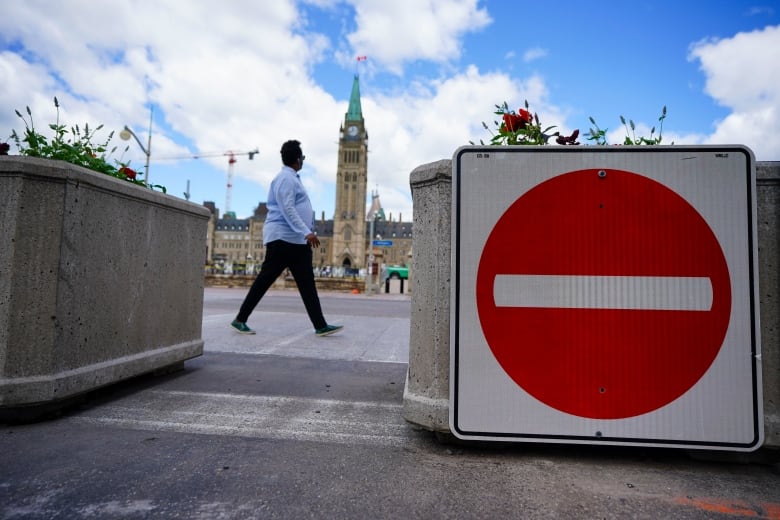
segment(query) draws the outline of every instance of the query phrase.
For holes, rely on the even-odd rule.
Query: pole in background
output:
[[[145,179],[147,186],[151,187],[149,176],[151,147],[153,112],[153,107],[150,106],[150,119],[148,133],[147,146],[145,147],[135,133],[126,125],[125,125],[119,135],[122,140],[129,140],[131,137],[134,138],[146,157],[145,168]]]

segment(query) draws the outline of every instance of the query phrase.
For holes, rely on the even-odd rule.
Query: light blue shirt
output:
[[[268,211],[263,230],[264,244],[277,240],[295,244],[307,244],[305,236],[312,232],[314,221],[314,213],[310,200],[298,175],[294,169],[288,166],[284,166],[271,183],[269,191],[267,205]]]

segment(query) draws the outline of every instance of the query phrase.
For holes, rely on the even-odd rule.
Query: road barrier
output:
[[[418,166],[409,174],[414,204],[414,232],[412,268],[416,275],[416,286],[412,295],[409,364],[404,393],[403,412],[406,420],[432,431],[449,434],[450,374],[451,253],[452,189],[452,165],[449,159]],[[761,351],[763,392],[764,447],[780,448],[780,305],[780,267],[778,250],[780,222],[780,162],[758,162],[756,166],[756,189]]]

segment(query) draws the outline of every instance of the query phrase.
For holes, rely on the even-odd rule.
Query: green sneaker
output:
[[[238,332],[242,334],[248,334],[252,335],[257,333],[248,327],[245,322],[240,322],[235,320],[231,323],[231,327]]]
[[[341,325],[326,325],[326,326],[315,331],[316,335],[321,337],[328,336],[337,332],[344,327]]]

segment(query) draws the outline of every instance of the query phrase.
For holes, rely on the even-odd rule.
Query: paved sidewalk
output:
[[[408,297],[322,294],[326,319],[346,324],[344,332],[324,338],[315,337],[296,292],[271,293],[249,320],[256,336],[244,336],[230,331],[229,325],[246,291],[235,289],[207,289],[203,326],[206,354],[185,364],[185,371],[160,377],[141,377],[97,393],[81,407],[56,419],[28,425],[0,425],[0,519],[191,519],[320,518],[324,519],[407,518],[525,518],[652,519],[757,518],[780,519],[780,471],[777,466],[692,461],[683,451],[532,445],[459,446],[439,443],[431,433],[416,429],[402,419],[402,395],[407,366],[410,301]]]
[[[243,335],[235,333],[228,325],[234,318],[246,289],[219,289],[207,289],[213,304],[205,309],[203,323],[203,337],[207,351],[242,353],[323,359],[408,363],[409,319],[409,295],[355,295],[347,293],[330,293],[323,296],[323,311],[329,323],[344,324],[345,328],[337,334],[323,338],[315,336],[297,291],[271,291],[267,299],[262,300],[247,322],[257,335]],[[226,300],[232,303],[232,307],[219,304]],[[383,307],[389,307],[393,312],[382,312]]]

